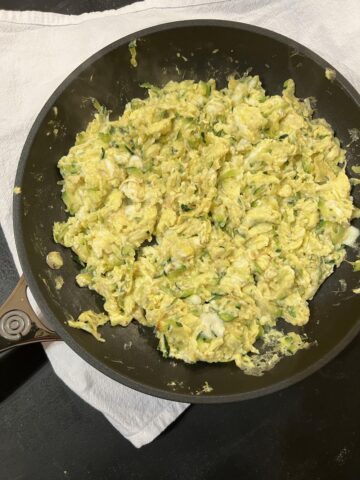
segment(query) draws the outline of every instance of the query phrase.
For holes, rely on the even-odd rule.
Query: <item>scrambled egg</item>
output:
[[[336,78],[336,72],[332,69],[326,68],[325,73],[325,77],[329,80],[333,82]]]
[[[314,119],[309,101],[296,99],[293,80],[285,82],[282,95],[267,96],[257,76],[246,76],[240,79],[230,78],[227,88],[218,91],[214,80],[196,83],[192,81],[170,82],[161,89],[148,84],[148,99],[132,99],[119,119],[110,121],[106,109],[100,109],[85,131],[77,135],[75,146],[58,162],[63,181],[63,199],[70,215],[66,222],[54,224],[54,240],[73,250],[84,267],[76,278],[78,285],[98,292],[104,299],[105,313],[83,312],[77,320],[68,322],[71,326],[84,329],[103,341],[97,327],[108,323],[125,327],[134,319],[154,329],[162,354],[189,362],[235,362],[245,373],[257,375],[271,368],[285,355],[291,355],[310,344],[295,330],[310,321],[308,303],[322,283],[345,258],[344,242],[353,210],[349,179],[345,173],[345,153],[325,119]],[[296,328],[285,334],[277,324],[280,318]]]
[[[55,279],[55,287],[58,291],[59,290],[63,287],[64,283],[64,280],[62,276],[56,276]]]
[[[51,269],[60,269],[63,265],[63,260],[60,253],[56,251],[51,251],[53,252],[49,252],[46,257],[46,261],[48,265]]]
[[[130,64],[135,68],[136,68],[138,64],[137,61],[137,52],[136,48],[137,44],[136,40],[134,40],[129,43],[130,60]]]

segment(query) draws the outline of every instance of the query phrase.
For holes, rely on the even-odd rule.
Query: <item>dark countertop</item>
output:
[[[87,12],[98,11],[102,11],[110,9],[115,9],[136,2],[133,0],[0,0],[0,9],[15,10],[32,10],[47,11],[65,14],[73,14],[75,15]]]
[[[33,480],[81,479],[98,480],[123,479],[164,479],[209,480],[223,478],[249,480],[356,480],[360,474],[360,336],[331,363],[304,381],[283,391],[258,399],[227,405],[197,405],[192,407],[159,437],[149,445],[138,450],[127,441],[98,413],[70,391],[55,375],[40,345],[30,346],[15,350],[0,358],[0,438],[0,480],[28,479]],[[69,1],[0,0],[0,8],[49,10],[64,13],[73,13],[119,7],[132,1]],[[3,236],[0,231],[0,301],[4,300],[15,284],[17,276]]]

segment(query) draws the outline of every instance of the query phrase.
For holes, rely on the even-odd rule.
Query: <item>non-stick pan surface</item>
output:
[[[53,222],[65,220],[67,216],[61,199],[57,163],[74,142],[76,133],[82,130],[92,118],[94,110],[89,97],[93,97],[113,111],[114,116],[121,114],[126,103],[134,97],[143,97],[147,93],[138,85],[144,82],[163,85],[170,80],[192,79],[197,81],[215,78],[220,88],[224,86],[228,75],[235,72],[241,74],[251,68],[251,74],[259,74],[268,93],[276,94],[281,92],[284,80],[295,79],[298,97],[316,97],[316,113],[330,123],[344,146],[348,145],[348,169],[360,159],[360,143],[351,141],[350,130],[360,126],[360,96],[338,72],[334,83],[325,78],[326,62],[304,47],[282,36],[259,28],[238,23],[209,20],[198,20],[157,26],[119,40],[97,53],[79,67],[64,81],[47,102],[35,122],[23,150],[16,180],[23,193],[14,198],[14,225],[18,252],[28,284],[44,315],[66,343],[95,368],[119,382],[146,393],[173,400],[197,402],[226,402],[255,397],[287,386],[303,378],[322,366],[347,345],[360,329],[360,296],[351,292],[360,280],[360,274],[353,273],[351,266],[345,261],[322,286],[311,303],[311,321],[302,329],[317,345],[292,357],[283,359],[274,369],[260,377],[245,376],[234,364],[188,364],[163,358],[156,348],[157,343],[152,332],[135,323],[126,328],[105,326],[101,331],[107,342],[99,343],[87,333],[67,327],[66,321],[69,316],[75,317],[85,309],[102,310],[102,300],[96,293],[77,287],[74,279],[81,267],[74,261],[71,251],[54,244],[52,237]],[[61,272],[65,282],[61,291],[54,288],[54,278],[59,272],[50,271],[45,262],[46,253],[56,248],[61,250],[65,262]],[[128,43],[137,37],[138,68],[131,67]],[[213,389],[210,393],[199,394],[206,381]],[[345,279],[347,287],[343,292],[339,279]],[[356,252],[348,250],[348,258],[353,259]]]

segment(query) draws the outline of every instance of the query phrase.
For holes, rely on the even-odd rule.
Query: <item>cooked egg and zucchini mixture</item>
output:
[[[148,84],[148,98],[131,100],[118,120],[109,120],[108,112],[100,108],[86,130],[78,135],[75,144],[58,163],[63,180],[62,193],[69,215],[68,221],[54,224],[55,241],[73,250],[84,267],[76,278],[77,284],[95,291],[104,298],[104,313],[84,312],[68,325],[90,332],[96,339],[103,341],[99,327],[105,324],[127,326],[134,318],[142,324],[153,328],[163,355],[189,362],[234,362],[247,374],[258,375],[274,366],[283,356],[292,355],[310,345],[298,329],[309,321],[308,303],[323,282],[345,258],[344,239],[348,235],[353,209],[349,180],[345,172],[345,153],[325,119],[314,119],[309,100],[302,101],[295,97],[293,80],[285,82],[282,95],[267,96],[257,75],[229,79],[226,89],[218,90],[214,80],[196,83],[192,81],[170,82],[162,89]],[[294,331],[286,333],[278,326],[279,318],[286,321]]]

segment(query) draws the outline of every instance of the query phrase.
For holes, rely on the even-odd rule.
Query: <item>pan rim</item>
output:
[[[232,394],[223,394],[197,395],[170,391],[157,388],[113,370],[83,347],[68,333],[63,323],[58,320],[49,306],[45,297],[39,289],[26,254],[25,239],[21,218],[21,199],[15,195],[13,201],[13,224],[16,247],[22,269],[31,291],[36,301],[44,315],[56,332],[67,345],[89,364],[108,377],[123,385],[143,393],[168,400],[191,403],[228,403],[260,397],[283,389],[301,381],[324,366],[344,349],[356,336],[360,330],[360,315],[357,322],[335,346],[319,359],[301,371],[271,385],[247,392]],[[280,42],[296,50],[325,68],[332,68],[336,73],[336,78],[342,87],[360,108],[360,95],[347,79],[330,64],[316,53],[299,43],[283,35],[261,27],[233,21],[212,19],[194,19],[160,24],[132,33],[117,40],[104,47],[89,57],[68,75],[55,90],[45,103],[36,118],[27,137],[21,153],[17,169],[15,184],[22,185],[26,162],[34,140],[40,126],[46,115],[60,95],[80,73],[94,62],[113,50],[139,37],[163,31],[186,27],[223,27],[231,29],[243,30],[263,35]]]

